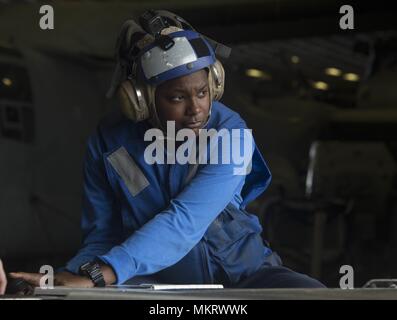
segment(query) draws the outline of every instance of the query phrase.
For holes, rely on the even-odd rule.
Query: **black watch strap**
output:
[[[93,261],[95,262],[88,262],[80,266],[80,274],[89,278],[93,281],[95,287],[105,287],[105,283],[103,275],[100,266],[97,262]]]

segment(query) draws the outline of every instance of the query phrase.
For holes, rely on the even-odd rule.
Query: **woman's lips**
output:
[[[185,127],[188,128],[192,129],[199,128],[200,128],[203,122],[204,121],[198,121],[194,122],[190,122],[185,124]]]

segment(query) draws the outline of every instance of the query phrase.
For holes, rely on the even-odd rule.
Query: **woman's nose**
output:
[[[196,99],[190,99],[189,103],[187,107],[187,113],[190,115],[195,115],[199,113],[200,113],[201,109],[199,104]]]

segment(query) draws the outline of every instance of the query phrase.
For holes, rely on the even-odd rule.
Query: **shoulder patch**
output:
[[[143,173],[124,147],[122,146],[108,156],[107,159],[115,170],[119,175],[125,184],[133,197],[137,195],[150,184]]]

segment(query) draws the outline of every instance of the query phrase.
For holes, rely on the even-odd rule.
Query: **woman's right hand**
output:
[[[0,295],[3,295],[5,292],[7,284],[7,280],[1,259],[0,260]]]
[[[69,272],[62,272],[55,274],[54,281],[54,286],[64,286],[80,288],[90,288],[94,287],[94,284],[89,278],[73,274]],[[40,280],[43,276],[43,274],[37,273],[13,272],[15,273],[10,273],[10,277],[17,279],[22,279],[27,282],[33,287],[40,287]]]

